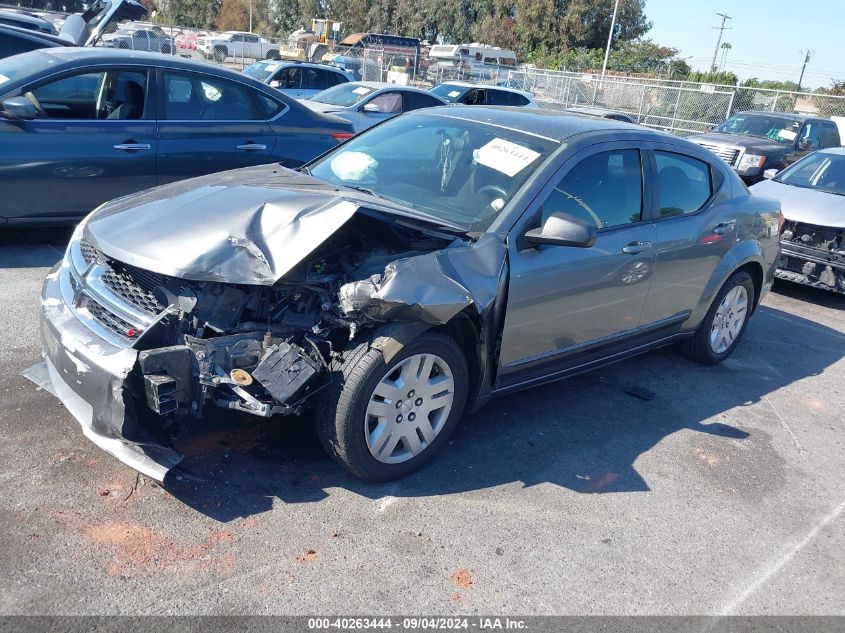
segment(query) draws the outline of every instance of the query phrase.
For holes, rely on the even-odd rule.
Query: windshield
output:
[[[275,71],[282,65],[277,62],[269,62],[263,61],[254,63],[246,67],[242,72],[246,75],[258,81],[264,82]]]
[[[801,121],[799,120],[761,114],[735,115],[717,126],[713,131],[730,134],[763,138],[786,144],[790,144],[794,142],[801,127]]]
[[[845,195],[845,154],[814,153],[799,161],[782,172],[774,180],[786,184],[804,188],[808,188],[839,195]]]
[[[328,182],[365,190],[376,195],[422,212],[446,224],[459,226],[466,231],[482,231],[487,229],[528,179],[561,144],[556,141],[484,123],[439,115],[414,112],[391,120],[353,138],[309,166],[312,175]]]
[[[375,90],[376,89],[355,83],[343,83],[327,89],[311,97],[312,101],[345,107],[353,105]]]
[[[467,88],[461,86],[457,86],[453,84],[443,83],[430,89],[430,92],[438,96],[451,103],[456,102]]]

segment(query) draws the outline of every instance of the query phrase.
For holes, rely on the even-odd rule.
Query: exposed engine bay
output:
[[[156,414],[185,413],[200,417],[207,403],[265,417],[275,414],[299,414],[307,400],[327,384],[328,366],[333,356],[362,328],[375,324],[367,315],[342,309],[338,294],[344,283],[364,279],[378,281],[389,263],[444,248],[457,238],[395,219],[388,221],[360,212],[273,286],[253,286],[191,281],[148,273],[98,255],[127,284],[136,284],[147,294],[146,303],[154,302],[167,313],[144,332],[131,331],[123,333],[139,351],[137,375],[129,375],[129,386]]]
[[[829,290],[845,293],[845,229],[819,226],[786,220],[781,235],[782,254],[776,275],[788,280]]]

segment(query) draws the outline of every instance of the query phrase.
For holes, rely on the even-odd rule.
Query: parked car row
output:
[[[91,48],[52,48],[0,60],[0,137],[6,150],[0,152],[0,170],[5,194],[0,202],[0,220],[17,224],[74,222],[104,201],[153,186],[226,169],[273,162],[292,167],[305,163],[353,135],[354,126],[345,119],[319,114],[246,75],[200,62],[151,53]]]

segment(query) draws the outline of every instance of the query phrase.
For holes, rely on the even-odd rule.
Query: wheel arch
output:
[[[762,245],[755,240],[744,240],[737,243],[725,256],[713,272],[697,305],[691,314],[684,329],[688,331],[695,330],[707,313],[716,295],[728,279],[738,271],[745,271],[751,275],[755,287],[754,310],[758,304],[763,285],[765,256]]]

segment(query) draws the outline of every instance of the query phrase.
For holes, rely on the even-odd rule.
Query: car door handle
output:
[[[722,235],[730,231],[734,230],[735,224],[732,220],[731,222],[725,222],[718,224],[714,227],[712,232],[717,235]]]
[[[136,143],[125,143],[113,145],[114,149],[129,152],[144,150],[148,150],[151,148],[151,144]]]
[[[245,144],[239,145],[235,148],[242,151],[253,151],[266,150],[267,146],[263,144],[251,143],[247,143]]]
[[[622,252],[625,254],[638,254],[646,251],[651,249],[652,245],[650,241],[639,241],[635,242],[632,242],[622,248]]]

